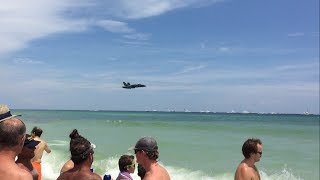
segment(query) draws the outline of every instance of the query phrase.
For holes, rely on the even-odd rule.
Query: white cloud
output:
[[[127,23],[118,21],[108,20],[101,20],[97,22],[97,25],[103,28],[108,31],[116,33],[130,33],[136,31],[133,29],[128,27]]]
[[[17,0],[6,1],[2,0],[0,8],[0,55],[12,52],[27,47],[30,42],[36,39],[42,38],[53,34],[67,32],[75,32],[84,31],[91,27],[98,25],[111,32],[120,33],[132,33],[124,37],[139,40],[147,40],[150,34],[131,34],[136,31],[129,27],[127,23],[120,21],[104,20],[116,17],[123,18],[131,18],[136,19],[159,15],[177,8],[188,7],[194,7],[194,5],[207,4],[218,2],[218,0],[137,0],[115,0],[111,1],[95,0],[65,0],[61,1],[51,0],[31,0],[24,2]]]
[[[44,62],[36,60],[35,60],[28,58],[16,58],[15,60],[14,58],[14,63],[19,64],[43,64]]]
[[[125,44],[125,45],[136,46],[134,47],[141,46],[145,46],[150,45],[150,43],[143,41],[132,41],[128,40],[130,41],[125,40],[121,40],[118,42]]]
[[[207,65],[197,65],[199,66],[186,67],[181,71],[175,74],[183,74],[195,71],[198,71],[199,70],[207,67]]]
[[[220,47],[217,49],[221,52],[228,52],[232,50],[228,47]]]
[[[73,20],[63,17],[63,12],[71,8],[77,8],[74,4],[75,2],[70,0],[62,1],[48,0],[44,1],[38,0],[31,0],[27,2],[23,2],[16,0],[9,1],[2,1],[0,8],[0,28],[1,26],[0,35],[0,54],[1,54],[17,50],[26,47],[29,42],[35,39],[41,38],[48,35],[61,32],[70,31],[77,31],[86,29],[88,25],[88,22],[80,19],[78,20]],[[76,5],[80,6],[79,3]]]
[[[210,5],[210,4],[222,1],[223,0],[160,0],[162,1],[156,0],[118,0],[109,4],[109,8],[107,5],[108,11],[110,12],[114,15],[124,18],[135,19],[143,18],[160,15],[167,12],[178,8],[191,7],[197,7],[203,5]],[[104,3],[107,4],[109,3]]]
[[[290,33],[286,36],[293,37],[304,36],[305,34],[301,32],[296,32],[294,33]]]
[[[308,64],[300,64],[290,65],[286,65],[275,67],[276,70],[281,71],[291,71],[302,70],[306,69],[308,70],[315,69],[319,69],[319,63],[312,63]]]
[[[129,34],[122,36],[128,39],[137,40],[143,41],[148,40],[151,35],[151,34],[136,33],[134,34]]]

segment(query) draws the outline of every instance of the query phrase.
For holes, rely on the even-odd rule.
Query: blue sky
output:
[[[0,13],[0,79],[1,83],[0,94],[1,103],[8,104],[11,108],[117,110],[177,110],[228,112],[232,111],[299,113],[306,111],[319,114],[319,0],[300,1],[296,0],[271,0],[267,1],[245,0],[113,0],[106,1],[92,0],[29,0],[27,4],[16,0],[7,1],[1,0]],[[123,81],[146,84],[148,87],[128,90],[121,88]]]

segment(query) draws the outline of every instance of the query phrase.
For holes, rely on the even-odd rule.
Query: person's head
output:
[[[37,141],[33,139],[31,135],[27,134],[26,133],[26,137],[25,139],[23,148],[21,152],[18,156],[20,158],[24,158],[31,159],[35,156],[34,151],[36,148],[36,147],[40,142],[41,141]]]
[[[258,158],[253,158],[257,161],[259,161],[262,154],[262,143],[260,139],[256,139],[252,138],[251,139],[247,139],[244,143],[242,147],[242,152],[245,158],[247,159],[251,157],[256,157]]]
[[[138,176],[142,179],[143,179],[146,173],[146,171],[142,165],[143,164],[138,164],[138,169],[137,167],[138,171]]]
[[[16,118],[11,118],[4,121],[0,122],[0,147],[4,146],[9,147],[14,147],[20,145],[22,149],[22,146],[24,141],[26,129],[25,124],[20,120]]]
[[[79,134],[77,130],[78,129],[74,129],[69,136],[71,138],[70,143],[71,160],[73,161],[75,165],[79,164],[89,159],[90,157],[90,163],[94,162],[93,161],[93,152],[94,154],[93,148],[90,142],[85,138],[80,135]]]
[[[134,156],[132,155],[122,155],[119,159],[118,163],[120,172],[126,171],[125,172],[133,173],[135,170],[135,163]]]
[[[34,138],[36,136],[40,137],[42,134],[43,130],[42,129],[38,127],[34,127],[31,132],[31,134]]]
[[[13,148],[14,147],[19,145],[19,149],[18,151],[20,152],[23,146],[23,144],[25,136],[26,128],[25,124],[21,120],[16,118],[16,117],[21,115],[12,115],[7,105],[0,105],[0,148],[5,147]]]
[[[158,147],[157,143],[155,139],[151,137],[143,137],[138,140],[135,146],[134,150],[137,157],[137,160],[139,163],[138,158],[138,157],[141,153],[146,155],[150,160],[157,160],[159,156]]]

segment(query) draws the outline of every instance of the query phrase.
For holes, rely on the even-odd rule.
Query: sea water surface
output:
[[[143,136],[152,136],[157,140],[160,153],[159,161],[168,171],[172,180],[184,180],[188,179],[207,180],[232,180],[237,166],[243,158],[241,151],[242,144],[248,138],[261,138],[263,145],[263,154],[260,162],[255,163],[263,180],[294,180],[298,179],[311,180],[319,180],[319,115],[243,114],[178,112],[139,112],[107,111],[78,111],[56,110],[12,110],[16,114],[23,114],[21,118],[26,124],[28,134],[34,126],[38,126],[44,130],[42,137],[49,145],[52,150],[50,154],[44,153],[42,167],[43,180],[56,179],[59,175],[60,170],[64,163],[70,158],[69,145],[69,135],[73,129],[78,129],[79,133],[97,146],[95,150],[93,167],[95,172],[102,176],[106,173],[110,174],[115,179],[118,173],[118,159],[122,154],[133,153],[127,149]],[[133,179],[140,179],[134,172]]]

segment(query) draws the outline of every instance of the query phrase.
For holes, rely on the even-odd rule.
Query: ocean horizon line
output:
[[[138,112],[163,113],[176,113],[195,114],[239,114],[244,115],[248,114],[265,115],[293,115],[312,116],[320,116],[320,114],[308,113],[292,113],[274,112],[269,112],[271,113],[263,112],[250,112],[246,111],[240,112],[233,112],[207,111],[181,111],[177,110],[173,111],[165,110],[116,110],[108,109],[110,110],[104,109],[57,109],[42,109],[38,108],[34,109],[24,108],[16,108],[11,110],[21,110],[40,111],[79,111],[98,112]]]

